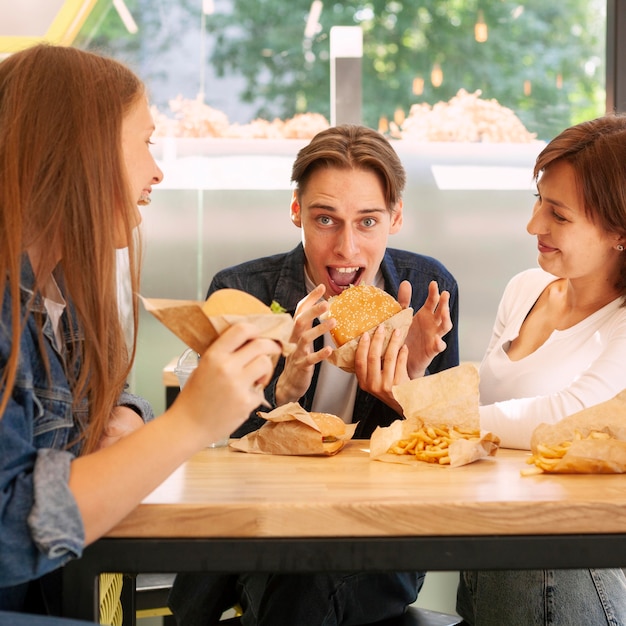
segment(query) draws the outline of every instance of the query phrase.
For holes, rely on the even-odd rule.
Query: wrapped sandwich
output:
[[[354,372],[354,356],[360,337],[366,332],[373,333],[381,323],[386,328],[383,351],[386,349],[394,329],[399,328],[403,331],[403,341],[407,334],[413,318],[413,308],[403,309],[397,301],[389,294],[383,290],[371,285],[357,285],[350,287],[337,296],[330,298],[328,317],[333,317],[336,321],[336,326],[330,333],[336,347],[328,361],[348,372]]]
[[[329,456],[338,453],[352,437],[357,424],[347,424],[337,416],[328,413],[308,412],[297,403],[289,403],[267,413],[257,412],[259,416],[267,420],[261,428],[239,439],[231,440],[230,448],[241,451],[265,454],[290,455],[318,455]]]
[[[281,345],[283,355],[289,355],[295,347],[290,341],[293,325],[293,319],[290,314],[282,312],[275,313],[273,308],[265,304],[255,297],[245,292],[234,289],[222,289],[215,292],[204,302],[182,300],[154,299],[142,298],[145,308],[191,348],[201,355],[218,336],[233,324],[244,320],[254,324],[258,327],[261,336],[275,340]]]

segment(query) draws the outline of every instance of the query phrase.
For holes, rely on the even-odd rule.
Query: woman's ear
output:
[[[290,208],[290,216],[293,223],[295,225],[298,227],[301,227],[301,209],[296,192],[293,192]]]
[[[623,236],[617,233],[613,233],[613,248],[619,252],[623,252],[626,247],[626,236]]]

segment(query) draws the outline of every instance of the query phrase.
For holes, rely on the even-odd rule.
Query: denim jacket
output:
[[[305,258],[303,246],[300,244],[290,252],[254,260],[220,271],[211,282],[207,296],[220,288],[233,288],[248,292],[269,305],[274,300],[283,306],[289,313],[294,314],[298,302],[307,295],[304,272]],[[426,373],[435,373],[459,365],[458,326],[458,287],[456,281],[447,269],[434,258],[406,251],[387,248],[381,266],[386,291],[397,298],[399,285],[404,280],[408,280],[412,286],[411,306],[416,312],[424,303],[428,294],[428,285],[433,279],[437,282],[440,290],[450,291],[450,309],[453,328],[444,338],[447,348],[433,359]],[[368,438],[377,426],[385,426],[399,418],[398,414],[380,400],[358,388],[353,414],[353,421],[359,422],[354,438]],[[232,436],[239,437],[259,428],[265,421],[253,412],[248,419]],[[284,359],[281,359],[265,392],[266,400],[275,407],[275,389],[277,380],[284,367]],[[311,409],[319,372],[319,363],[315,369],[311,385],[299,402],[307,411]],[[316,351],[322,348],[321,339],[315,346]]]
[[[81,555],[84,542],[84,530],[81,516],[68,485],[71,460],[80,453],[80,445],[74,443],[87,419],[88,408],[85,400],[79,407],[75,405],[66,373],[65,350],[59,353],[54,342],[52,325],[40,296],[33,297],[34,276],[28,258],[23,257],[21,274],[21,311],[27,314],[25,327],[20,337],[20,354],[16,382],[0,422],[0,609],[19,610],[24,584],[61,566],[70,559]],[[11,298],[7,288],[3,295],[0,329],[0,372],[5,370],[11,345]],[[146,401],[124,392],[118,403],[134,408],[146,420],[152,416],[151,408]],[[60,321],[66,346],[74,339],[68,318],[72,310],[69,303]],[[43,343],[50,372],[48,379],[38,337],[36,316],[42,316],[45,337]]]

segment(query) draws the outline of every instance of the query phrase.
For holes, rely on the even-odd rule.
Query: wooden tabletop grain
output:
[[[623,532],[626,527],[626,477],[619,475],[558,475],[521,476],[528,452],[499,450],[495,457],[457,468],[433,466],[421,463],[411,466],[369,460],[368,442],[355,440],[334,457],[305,457],[246,454],[226,448],[206,450],[198,454],[174,473],[107,536],[115,537],[362,537],[610,533]]]

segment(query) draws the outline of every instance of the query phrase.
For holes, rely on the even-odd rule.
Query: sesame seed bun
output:
[[[368,285],[359,285],[350,287],[337,296],[329,299],[330,310],[329,315],[337,321],[335,328],[330,331],[331,336],[337,347],[341,346],[369,330],[374,328],[402,310],[400,304],[388,293],[374,286]]]
[[[342,419],[332,414],[316,412],[311,412],[310,415],[318,426],[323,437],[324,442],[332,442],[344,436],[346,431],[346,425]]]

